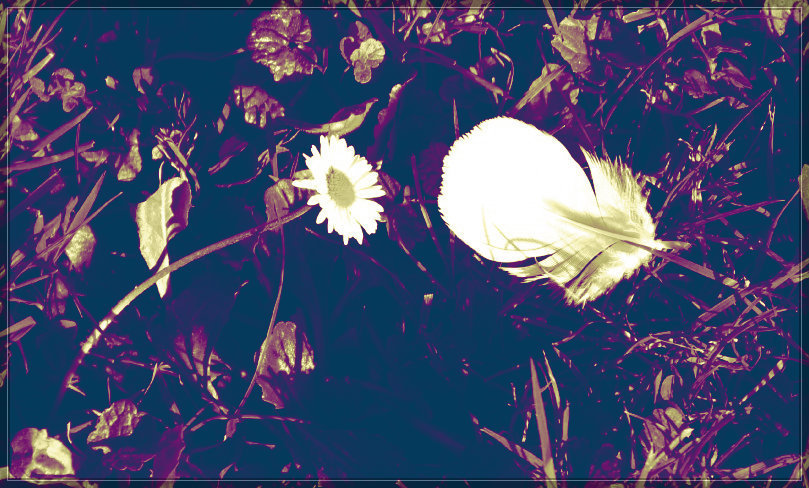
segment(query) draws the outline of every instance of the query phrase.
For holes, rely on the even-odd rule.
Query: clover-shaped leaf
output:
[[[312,33],[308,18],[295,8],[278,8],[265,12],[253,21],[252,27],[247,39],[247,49],[252,52],[252,60],[269,68],[276,82],[287,76],[291,76],[296,73],[309,74],[313,72],[317,58],[315,51],[304,43],[311,41]]]
[[[352,53],[350,59],[354,68],[354,76],[356,81],[360,83],[368,83],[371,79],[372,69],[377,68],[384,59],[385,51],[383,44],[379,41],[375,39],[368,39],[363,41],[359,48]]]
[[[359,21],[355,21],[349,31],[350,35],[341,39],[340,46],[341,54],[347,63],[351,64],[354,69],[354,76],[356,81],[363,84],[368,83],[371,79],[373,69],[378,67],[384,59],[385,55],[385,49],[383,44],[372,37],[370,32],[366,26]]]
[[[79,101],[85,98],[85,85],[75,80],[74,74],[68,68],[60,68],[51,75],[51,80],[48,89],[48,95],[58,95],[62,101],[63,109],[66,112],[70,112],[78,106]]]
[[[245,122],[252,125],[258,125],[261,129],[266,126],[267,118],[274,119],[285,116],[284,108],[279,101],[269,95],[262,88],[255,86],[238,86],[233,90],[234,101],[237,107],[243,108]]]

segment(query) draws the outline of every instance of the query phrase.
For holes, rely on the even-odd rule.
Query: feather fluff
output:
[[[518,263],[534,257],[534,263],[527,266],[505,267],[510,273],[528,281],[546,278],[564,288],[567,303],[581,305],[611,290],[620,280],[631,276],[652,257],[646,248],[663,249],[663,243],[655,239],[655,225],[646,207],[646,197],[631,170],[621,162],[604,160],[583,150],[593,183],[562,144],[552,136],[524,122],[506,117],[497,117],[481,123],[455,142],[444,160],[443,177],[438,203],[442,217],[453,232],[481,256],[500,263]]]

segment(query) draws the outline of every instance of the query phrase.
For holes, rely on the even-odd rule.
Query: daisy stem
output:
[[[67,389],[75,380],[76,373],[83,360],[98,343],[106,330],[112,323],[135,299],[165,276],[207,255],[242,241],[280,227],[302,216],[313,207],[307,205],[281,218],[265,223],[243,232],[212,244],[196,251],[172,263],[168,266],[159,270],[148,279],[138,285],[120,300],[100,322],[90,335],[81,345],[81,349],[70,368],[64,379],[53,408],[53,413],[60,403]]]

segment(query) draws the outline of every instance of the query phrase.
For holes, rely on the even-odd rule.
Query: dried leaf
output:
[[[582,73],[588,70],[591,66],[591,62],[587,42],[595,39],[598,20],[598,16],[594,15],[585,20],[572,18],[568,15],[559,25],[559,31],[552,39],[551,44],[570,65],[574,73]]]
[[[18,115],[14,115],[12,119],[11,130],[11,137],[16,140],[24,142],[34,141],[38,139],[39,135],[33,130],[33,126],[26,121],[23,121]]]
[[[64,251],[69,260],[72,269],[79,271],[89,265],[95,247],[96,241],[95,235],[89,225],[83,225],[76,231],[66,247]]]
[[[317,58],[315,51],[305,44],[311,40],[312,35],[309,20],[298,8],[277,8],[264,12],[253,21],[252,27],[247,39],[247,49],[252,52],[252,60],[268,67],[276,82],[287,76],[291,76],[296,73],[309,74],[313,72]]]
[[[46,91],[46,88],[43,80],[35,77],[30,79],[30,84],[32,91],[41,101],[46,102],[50,101],[51,97]]]
[[[163,183],[155,193],[137,207],[136,218],[140,243],[140,251],[150,269],[154,269],[159,259],[163,257],[159,269],[167,267],[169,263],[167,244],[170,239],[188,225],[188,216],[191,204],[191,193],[188,181],[180,177],[175,177]],[[156,284],[161,297],[165,296],[168,286],[169,275],[165,275]]]
[[[134,128],[128,137],[128,142],[130,146],[129,151],[125,154],[119,154],[116,159],[115,166],[117,173],[117,179],[124,182],[133,180],[138,175],[142,168],[142,159],[139,150],[139,139],[140,131]]]
[[[94,163],[94,167],[97,167],[106,162],[110,156],[110,152],[106,149],[101,149],[97,151],[86,151],[79,154],[85,159],[85,160],[89,162]]]
[[[235,105],[243,109],[245,122],[252,125],[257,125],[261,128],[266,127],[268,113],[270,119],[274,119],[285,116],[284,108],[279,101],[274,98],[269,96],[262,88],[255,86],[237,86],[233,92]]]
[[[297,330],[297,325],[293,322],[280,322],[275,324],[270,335],[262,344],[259,354],[257,369],[258,373],[257,382],[262,388],[262,399],[282,409],[285,403],[281,396],[286,394],[275,390],[277,386],[284,383],[283,379],[292,380],[296,374],[306,374],[312,371],[315,366],[312,349],[304,332]],[[279,378],[283,381],[275,381]]]
[[[131,401],[127,399],[123,399],[115,402],[101,413],[94,429],[88,436],[87,440],[88,444],[98,443],[112,438],[125,437],[131,436],[141,419],[146,413],[139,412],[136,405]],[[94,449],[99,449],[100,447],[93,446]]]
[[[689,69],[684,74],[682,80],[685,91],[691,96],[695,98],[701,98],[706,95],[713,95],[717,93],[704,74],[698,70],[694,69]]]
[[[111,76],[107,76],[106,78],[105,76],[105,85],[114,90],[117,89],[118,83],[119,83],[116,79]]]
[[[71,451],[59,440],[48,436],[47,429],[25,428],[18,432],[10,443],[13,452],[9,469],[11,476],[18,479],[46,479],[52,477],[62,477],[75,475]]]
[[[771,34],[777,37],[783,36],[786,32],[788,22],[791,18],[799,26],[809,14],[809,3],[805,0],[765,0],[762,12],[768,29]]]
[[[154,82],[154,77],[152,73],[152,67],[139,67],[134,69],[132,76],[134,84],[138,92],[142,94],[146,94],[144,87],[146,85],[151,86]]]
[[[452,37],[448,30],[446,22],[442,19],[438,19],[435,23],[430,22],[426,22],[418,29],[419,41],[427,43],[440,43],[446,45],[451,45],[452,41]]]
[[[51,80],[48,89],[48,95],[58,95],[62,101],[63,109],[66,112],[70,112],[78,106],[80,100],[83,100],[85,96],[85,85],[75,80],[74,74],[68,68],[60,68],[51,75]]]

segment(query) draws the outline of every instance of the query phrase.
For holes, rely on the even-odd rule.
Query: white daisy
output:
[[[327,220],[328,232],[335,230],[343,237],[345,246],[353,236],[361,245],[363,238],[363,228],[369,235],[375,233],[383,206],[369,199],[385,195],[383,188],[378,183],[378,175],[364,157],[357,155],[353,147],[348,145],[344,139],[332,135],[320,137],[320,152],[312,145],[312,156],[305,156],[307,166],[311,171],[313,179],[293,180],[293,186],[316,191],[309,199],[307,205],[318,205],[322,208],[315,222],[319,224]]]

